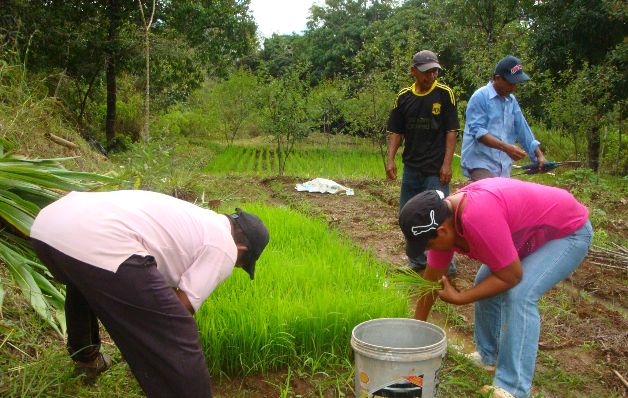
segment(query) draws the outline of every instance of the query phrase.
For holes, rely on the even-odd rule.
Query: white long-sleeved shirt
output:
[[[154,256],[159,271],[170,285],[181,289],[187,296],[194,309],[198,310],[201,304],[218,285],[232,273],[237,257],[237,248],[231,234],[231,227],[227,217],[178,199],[159,193],[144,191],[114,191],[110,192],[73,192],[44,208],[36,218],[31,230],[31,236],[80,261],[115,273],[120,264],[134,254]]]

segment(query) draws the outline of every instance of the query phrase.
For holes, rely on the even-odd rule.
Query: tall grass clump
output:
[[[15,152],[28,157],[47,158],[67,157],[73,156],[65,163],[81,169],[93,171],[103,167],[101,155],[91,149],[88,143],[82,139],[72,122],[69,122],[71,116],[58,98],[49,96],[43,80],[39,80],[29,76],[24,65],[17,62],[14,64],[0,58],[0,138],[9,143]],[[46,137],[50,134],[57,136],[70,141],[77,145],[78,149],[70,149],[53,143]]]
[[[270,242],[257,264],[255,280],[251,282],[243,271],[237,270],[212,294],[196,316],[209,369],[214,374],[249,374],[314,363],[323,368],[346,362],[351,353],[350,336],[353,327],[366,320],[381,317],[405,317],[409,315],[407,297],[394,289],[387,288],[385,281],[386,265],[376,261],[372,255],[360,250],[329,229],[323,221],[309,219],[293,210],[252,205],[243,207],[259,215],[270,231]]]

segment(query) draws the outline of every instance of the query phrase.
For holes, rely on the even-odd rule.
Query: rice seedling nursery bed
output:
[[[365,178],[380,178],[384,167],[382,159],[375,149],[366,147],[352,148],[308,148],[296,150],[289,154],[283,175],[307,178],[321,177],[346,179]],[[269,146],[240,146],[236,145],[224,146],[213,144],[212,148],[216,154],[203,171],[211,175],[238,174],[265,176],[276,176],[279,171],[279,162],[276,150]],[[398,161],[398,169],[402,170],[402,163]]]
[[[346,363],[351,359],[350,335],[354,326],[366,320],[382,317],[409,317],[407,296],[387,285],[387,266],[330,230],[323,221],[309,218],[293,210],[256,204],[243,207],[261,216],[271,232],[271,241],[257,265],[255,279],[251,282],[246,274],[238,270],[216,290],[196,315],[202,342],[211,373],[233,375],[273,371],[290,367],[323,369]]]

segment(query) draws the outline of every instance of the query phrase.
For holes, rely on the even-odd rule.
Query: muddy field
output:
[[[603,267],[586,260],[571,278],[549,292],[541,301],[542,328],[536,378],[544,378],[543,388],[532,391],[545,397],[593,397],[626,396],[628,390],[619,375],[628,375],[627,279],[625,270]],[[298,192],[293,189],[297,181],[291,178],[272,178],[263,180],[260,185],[266,192],[270,191],[272,200],[277,204],[294,206],[308,212],[311,216],[323,218],[362,248],[373,252],[380,260],[390,263],[392,267],[402,267],[406,262],[403,237],[397,226],[398,185],[380,181],[336,181],[355,190],[355,197]],[[277,389],[273,386],[285,379],[285,374],[248,377],[221,381],[216,387],[217,393],[225,395],[264,396],[268,393],[276,394]],[[472,336],[473,306],[453,307],[459,322],[452,322],[442,314],[434,313],[431,320],[447,329],[449,340],[465,351],[473,350]],[[465,288],[471,285],[479,264],[471,260],[457,257],[457,272],[453,280],[458,287]],[[306,376],[293,378],[290,387],[297,396],[319,396],[320,392],[314,392]],[[338,396],[332,389],[321,394],[325,396]],[[582,375],[583,382],[579,382],[578,375]],[[618,228],[626,230],[621,224]]]

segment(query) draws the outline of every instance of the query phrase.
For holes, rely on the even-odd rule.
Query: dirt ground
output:
[[[628,390],[614,371],[625,377],[628,373],[628,356],[627,287],[625,271],[601,267],[586,260],[574,275],[546,295],[541,304],[542,326],[537,374],[549,377],[556,373],[565,372],[576,375],[587,375],[587,383],[577,384],[579,391],[566,392],[557,385],[557,389],[545,388],[540,392],[546,397],[592,397],[627,396]],[[314,216],[321,217],[361,247],[372,252],[381,260],[396,266],[403,266],[406,262],[403,237],[397,225],[398,184],[372,180],[356,181],[336,181],[355,190],[356,196],[350,196],[297,192],[293,189],[297,181],[291,178],[272,178],[261,181],[262,185],[273,192],[272,200],[279,204],[304,207]],[[218,383],[217,392],[231,397],[232,388],[248,391],[247,396],[272,396],[286,376],[263,375]],[[469,305],[454,308],[462,318],[470,323],[465,326],[440,325],[447,329],[449,335],[461,340],[455,343],[467,350],[473,349],[471,323],[473,319],[473,307]],[[471,260],[457,257],[457,273],[453,280],[458,287],[465,288],[471,285],[479,264]],[[290,386],[298,396],[309,396],[310,383],[296,376]],[[432,320],[435,324],[444,322],[436,315]]]

